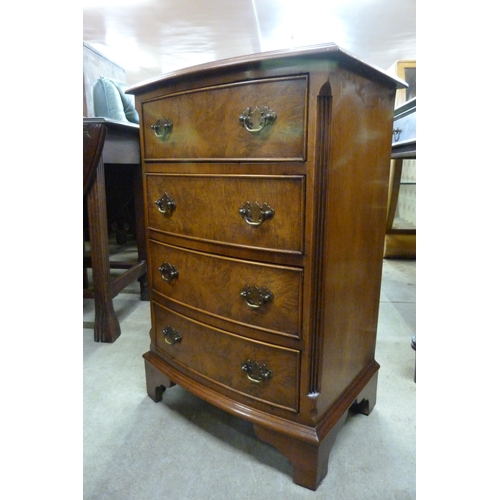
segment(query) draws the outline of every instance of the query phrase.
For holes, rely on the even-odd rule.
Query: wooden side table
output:
[[[84,258],[84,269],[91,267],[93,271],[93,288],[84,288],[83,298],[95,298],[95,310],[94,341],[112,343],[120,336],[121,331],[112,300],[118,293],[135,280],[139,279],[141,288],[141,300],[149,300],[147,278],[144,215],[139,137],[139,126],[102,118],[83,118],[84,159],[84,195],[87,201],[91,250],[90,258]],[[138,257],[137,262],[110,262],[107,220],[107,213],[105,187],[105,164],[130,165],[135,166],[134,187]],[[110,273],[110,269],[124,269],[125,271],[113,279]],[[99,141],[104,135],[104,141],[100,155]]]

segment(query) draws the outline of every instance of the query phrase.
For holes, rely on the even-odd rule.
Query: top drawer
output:
[[[143,103],[142,110],[142,129],[144,136],[144,160],[177,160],[238,159],[300,161],[306,158],[305,138],[307,75],[293,77],[245,82],[215,87],[209,87],[170,95]]]

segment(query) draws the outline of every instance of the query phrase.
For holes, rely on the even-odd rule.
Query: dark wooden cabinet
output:
[[[157,402],[165,389],[176,383],[207,401],[253,423],[257,436],[279,449],[294,465],[294,482],[315,490],[327,472],[329,452],[350,406],[368,415],[375,404],[378,364],[374,359],[386,216],[395,90],[404,84],[345,53],[333,44],[292,51],[281,51],[222,61],[179,71],[132,87],[141,117],[141,141],[147,223],[152,322],[150,351],[144,354],[148,394]]]

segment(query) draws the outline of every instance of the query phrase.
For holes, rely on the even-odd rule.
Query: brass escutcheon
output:
[[[261,109],[257,107],[252,108],[248,107],[240,114],[239,119],[241,125],[248,131],[252,133],[257,133],[263,130],[267,125],[271,125],[275,121],[277,117],[276,113],[266,106]]]
[[[175,343],[179,343],[182,341],[182,337],[178,331],[174,329],[170,326],[168,326],[161,332],[163,333],[165,342],[169,345],[174,345]]]
[[[164,262],[159,268],[158,270],[160,271],[162,279],[169,283],[176,279],[179,275],[179,271],[172,264]]]
[[[274,216],[275,210],[265,202],[262,206],[257,202],[251,203],[248,201],[246,201],[239,210],[240,215],[242,216],[246,223],[252,226],[259,226],[265,221],[270,219]]]
[[[247,377],[251,382],[256,383],[261,383],[270,379],[273,375],[272,371],[264,364],[260,365],[257,361],[252,361],[249,359],[244,360],[241,366],[242,371],[246,373]]]
[[[272,301],[274,297],[273,293],[269,291],[265,286],[260,288],[255,285],[246,285],[240,290],[240,295],[246,302],[249,307],[254,308],[259,308],[264,305],[268,304]]]
[[[174,211],[176,207],[176,204],[174,200],[165,192],[159,199],[154,202],[157,206],[159,212],[167,215],[171,215]]]
[[[153,130],[156,137],[163,139],[170,133],[173,127],[173,124],[171,120],[167,118],[167,119],[163,118],[159,118],[152,126],[151,124],[151,129]]]

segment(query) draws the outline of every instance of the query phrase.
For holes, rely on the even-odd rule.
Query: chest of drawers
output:
[[[281,51],[228,60],[176,72],[132,87],[141,119],[141,146],[145,195],[152,322],[150,351],[144,354],[148,395],[155,401],[161,400],[165,389],[177,383],[206,401],[253,423],[257,435],[283,453],[293,465],[295,483],[315,490],[326,474],[331,447],[350,407],[368,415],[375,404],[378,364],[374,359],[385,227],[395,90],[404,84],[363,63],[331,44],[292,51]]]

